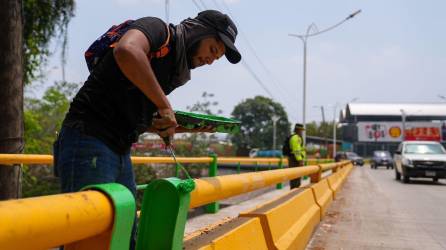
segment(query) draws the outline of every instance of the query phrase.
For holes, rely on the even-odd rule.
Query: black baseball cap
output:
[[[206,10],[199,13],[196,19],[202,22],[206,25],[216,29],[217,33],[219,37],[225,45],[225,55],[229,62],[234,64],[238,63],[241,59],[241,55],[238,50],[235,46],[235,40],[238,33],[236,26],[229,16],[220,12],[216,10]]]

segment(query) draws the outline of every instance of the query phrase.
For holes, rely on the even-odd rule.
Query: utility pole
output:
[[[306,81],[307,63],[307,42],[308,38],[327,32],[341,25],[348,20],[354,17],[362,11],[358,10],[353,13],[349,15],[341,21],[327,28],[320,31],[318,30],[316,25],[313,23],[308,26],[305,34],[289,34],[289,36],[296,37],[300,39],[303,43],[303,99],[303,103],[302,122],[304,127],[303,136],[303,141],[304,147],[306,144],[306,102],[307,104],[306,95],[306,89],[307,85]],[[311,33],[312,29],[316,30]]]
[[[169,0],[165,0],[165,9],[166,23],[169,24],[169,17],[170,7],[170,3],[169,5],[170,1]]]
[[[280,119],[280,117],[276,115],[273,115],[271,118],[273,122],[273,150],[276,150],[276,124],[279,119]]]
[[[406,113],[404,109],[400,109],[400,111],[402,115],[402,140],[403,142],[406,138],[405,134],[406,128]]]

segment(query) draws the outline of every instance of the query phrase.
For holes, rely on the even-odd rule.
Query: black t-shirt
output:
[[[131,82],[122,73],[115,60],[112,49],[109,50],[93,70],[86,81],[72,101],[70,108],[62,125],[78,129],[84,134],[98,138],[117,154],[124,154],[129,152],[131,144],[136,141],[139,135],[144,132],[151,123],[153,113],[157,111],[156,106]],[[175,68],[175,53],[173,44],[175,39],[173,27],[169,27],[171,35],[169,43],[169,53],[161,58],[153,58],[150,63],[160,85],[166,95],[174,89],[170,83],[172,73]],[[157,51],[165,42],[168,36],[166,24],[162,20],[152,17],[147,17],[136,20],[129,29],[137,29],[144,33],[150,43],[151,52]]]

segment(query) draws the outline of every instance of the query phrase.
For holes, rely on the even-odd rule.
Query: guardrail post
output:
[[[86,186],[81,190],[97,190],[107,195],[114,205],[114,221],[112,230],[86,239],[65,245],[64,249],[68,250],[73,249],[81,250],[96,249],[105,249],[114,250],[129,249],[129,246],[132,228],[136,214],[136,205],[134,195],[124,186],[117,183],[110,183],[106,184],[99,184]]]
[[[136,250],[156,249],[177,250],[183,249],[183,240],[188,211],[190,203],[190,193],[195,187],[195,182],[191,179],[185,180],[181,180],[177,178],[167,178],[152,181],[145,190],[142,205],[140,221],[138,229],[138,234]]]
[[[255,172],[259,171],[258,170],[258,161],[256,161],[255,164]]]
[[[241,164],[242,163],[238,162],[237,167],[237,173],[240,174],[240,170]]]
[[[178,163],[176,163],[175,166],[175,177],[178,178],[179,178],[180,172],[180,167]]]
[[[283,156],[280,156],[280,159],[278,164],[278,168],[281,169],[283,168]],[[283,183],[280,183],[276,184],[276,189],[282,189],[283,187]]]
[[[318,183],[322,178],[322,168],[319,164],[318,166],[319,168],[318,172],[314,173],[315,174],[310,175],[310,179],[311,183]]]
[[[340,164],[335,163],[336,165],[332,170],[333,173],[336,173],[338,171],[339,165]]]
[[[210,177],[214,177],[218,175],[217,154],[212,154],[211,156],[213,159],[210,164],[209,167],[209,171],[208,176]],[[214,202],[205,206],[205,209],[206,213],[217,213],[219,210],[219,202]]]
[[[308,166],[308,161],[306,157],[305,156],[304,162],[304,166]],[[302,180],[307,180],[308,178],[308,176],[304,176],[303,175]]]

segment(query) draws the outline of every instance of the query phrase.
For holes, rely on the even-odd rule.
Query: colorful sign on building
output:
[[[358,134],[358,141],[367,142],[399,142],[403,140],[403,129],[402,122],[357,122]],[[442,124],[433,122],[405,122],[405,140],[417,140],[442,141]]]

